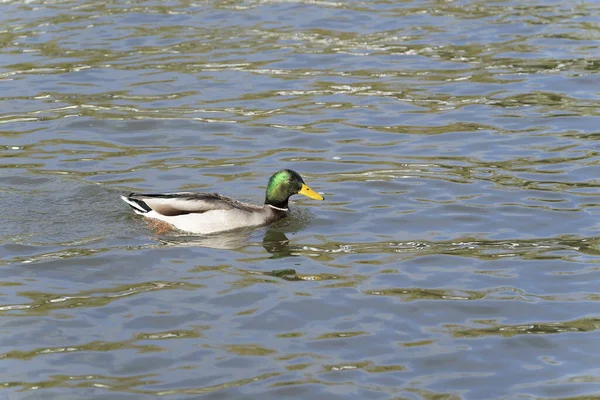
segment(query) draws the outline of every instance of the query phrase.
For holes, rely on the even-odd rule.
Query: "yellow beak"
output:
[[[315,200],[324,200],[324,198],[316,192],[314,191],[306,185],[302,183],[302,187],[301,190],[297,193],[303,195]]]

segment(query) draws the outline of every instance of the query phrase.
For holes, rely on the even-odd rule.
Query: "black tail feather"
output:
[[[139,212],[144,212],[146,213],[152,211],[152,210],[144,201],[134,198],[135,194],[136,193],[132,193],[127,196],[127,200],[134,203],[140,207],[137,207],[131,204],[129,204],[130,207]]]

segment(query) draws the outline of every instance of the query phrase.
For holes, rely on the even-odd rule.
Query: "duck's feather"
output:
[[[140,194],[132,193],[126,197],[122,195],[122,199],[132,207],[136,213],[167,222],[179,229],[200,234],[205,234],[252,226],[262,225],[284,217],[286,212],[275,210],[269,207],[262,207],[238,201],[229,197],[214,193],[185,193],[149,194]]]
[[[204,213],[208,211],[219,210],[232,210],[236,209],[250,211],[257,211],[262,210],[262,207],[238,201],[232,198],[215,193],[196,193],[183,192],[179,193],[155,194],[141,194],[131,193],[126,199],[133,202],[147,212],[152,210],[164,216],[174,216],[195,213]],[[139,207],[132,206],[136,209]]]

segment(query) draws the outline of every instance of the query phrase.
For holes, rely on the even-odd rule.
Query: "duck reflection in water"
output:
[[[172,246],[197,246],[217,249],[236,250],[242,251],[249,246],[257,245],[258,243],[252,240],[252,236],[255,236],[258,232],[232,232],[211,236],[174,235],[157,237],[155,238],[165,245]],[[280,258],[294,256],[295,247],[290,245],[289,239],[283,231],[268,229],[264,234],[262,241],[262,246],[268,253],[272,254],[272,258]]]

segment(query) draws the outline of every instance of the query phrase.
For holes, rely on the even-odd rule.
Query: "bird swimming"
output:
[[[208,234],[227,231],[242,228],[266,225],[286,217],[289,212],[288,200],[292,195],[300,194],[316,200],[325,200],[322,196],[307,186],[301,176],[295,171],[288,169],[282,169],[271,176],[268,182],[263,206],[245,203],[217,193],[197,193],[187,192],[156,194],[144,194],[132,193],[127,196],[121,196],[121,199],[131,206],[136,213],[147,217],[165,222],[180,230],[198,234]]]

